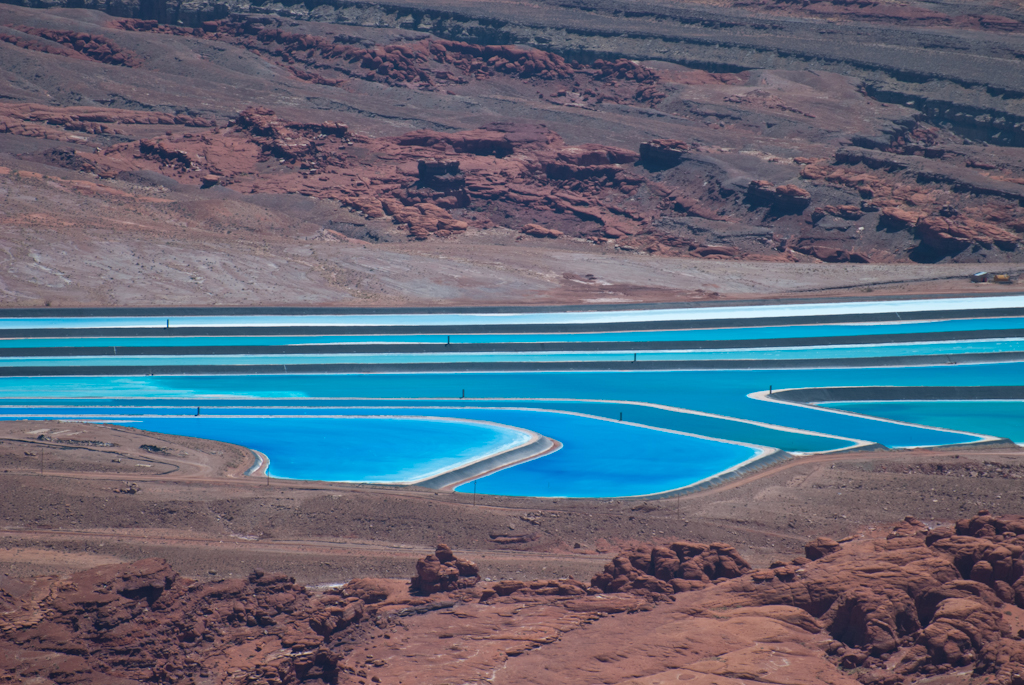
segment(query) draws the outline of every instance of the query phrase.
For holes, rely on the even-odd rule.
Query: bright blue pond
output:
[[[882,418],[956,430],[980,433],[1005,438],[1018,443],[1024,443],[1024,401],[965,400],[947,401],[936,401],[833,402],[820,405]]]
[[[434,420],[422,418],[349,417],[341,418],[315,417],[141,417],[115,421],[150,431],[210,439],[241,445],[265,453],[270,459],[270,476],[291,479],[388,483],[422,480],[475,460],[525,444],[533,438],[530,434],[507,426],[482,424],[461,420]]]
[[[555,453],[498,472],[477,480],[476,492],[516,496],[565,497],[615,497],[648,494],[683,487],[732,467],[757,455],[758,451],[745,446],[719,443],[647,428],[553,413],[529,412],[530,416],[517,419],[516,423],[562,441],[565,447]],[[467,483],[455,489],[461,492],[473,492],[473,483]]]

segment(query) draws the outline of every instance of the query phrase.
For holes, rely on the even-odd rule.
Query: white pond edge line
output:
[[[992,442],[1001,442],[1007,439],[989,435],[920,424],[892,419],[888,419],[830,407],[822,407],[815,403],[794,402],[775,398],[767,391],[762,390],[751,393],[746,396],[752,399],[781,404],[802,406],[816,411],[832,413],[909,427],[972,437],[979,439],[966,443],[940,443],[925,445],[918,445],[902,447],[896,449],[920,449]],[[793,390],[814,390],[818,387],[808,387],[800,388],[780,388],[778,392]],[[864,386],[827,386],[838,388],[858,388]],[[902,386],[882,386],[897,388]]]

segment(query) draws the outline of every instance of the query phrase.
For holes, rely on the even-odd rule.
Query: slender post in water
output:
[[[462,399],[466,398],[465,397],[465,389],[463,389],[462,392]]]
[[[620,416],[619,421],[621,422],[623,419],[623,412],[620,412]]]
[[[771,397],[772,393],[772,385],[770,385],[769,390],[769,394]]]
[[[166,325],[165,328],[168,329],[169,329],[169,317],[166,321]]]
[[[201,408],[197,406],[197,411],[195,416],[200,416],[201,412]]]

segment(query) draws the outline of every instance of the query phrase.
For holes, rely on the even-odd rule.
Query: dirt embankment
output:
[[[708,492],[655,502],[510,498],[401,489],[284,481],[241,475],[253,462],[248,451],[220,443],[146,433],[119,426],[19,421],[0,424],[0,474],[5,486],[0,500],[1,560],[20,575],[63,571],[115,560],[130,561],[151,556],[165,556],[179,572],[191,575],[244,576],[255,566],[268,566],[296,577],[302,583],[332,583],[362,575],[403,576],[414,559],[439,542],[478,552],[485,577],[519,579],[564,575],[588,577],[600,569],[609,554],[638,542],[670,542],[682,538],[705,542],[729,539],[752,564],[761,565],[796,555],[806,540],[822,534],[838,539],[870,526],[883,527],[909,513],[927,521],[955,520],[984,507],[1006,514],[1024,514],[1018,483],[1024,474],[1015,448],[888,451],[798,458]]]

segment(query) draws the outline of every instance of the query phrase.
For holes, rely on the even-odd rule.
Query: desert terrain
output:
[[[1019,55],[1024,53],[1019,7],[994,3],[751,3],[633,4],[627,17],[613,4],[581,3],[403,5],[198,5],[143,2],[80,7],[0,5],[0,218],[5,262],[0,302],[7,307],[107,305],[390,305],[671,301],[750,296],[978,290],[964,281],[973,270],[1019,273],[1024,167]]]
[[[0,5],[0,307],[11,308],[266,306],[575,305],[1019,292],[1020,284],[969,283],[976,270],[1020,276],[1024,237],[1024,10],[1013,1],[723,0],[613,3],[600,0],[278,3],[144,0],[24,0]],[[651,501],[514,498],[246,477],[254,454],[237,446],[94,424],[12,421],[0,423],[0,683],[127,685],[137,683],[580,683],[1021,685],[1024,681],[1024,469],[1019,448],[1004,446],[857,452],[801,456],[696,494]]]
[[[1021,449],[1006,446],[812,455],[769,467],[709,491],[663,500],[542,500],[272,479],[244,475],[255,455],[232,445],[93,424],[17,421],[0,425],[0,522],[0,663],[9,682],[342,682],[467,682],[677,682],[858,682],[964,682],[1017,683],[1018,630],[1024,627],[1020,531],[1024,530]],[[957,524],[963,529],[940,554],[929,540],[980,510],[991,511],[1001,523]],[[657,570],[659,550],[675,550],[705,565],[703,572]],[[435,545],[449,545],[463,561],[440,570]],[[894,605],[923,602],[917,629]],[[935,612],[944,599],[963,614],[943,622]],[[897,635],[887,642],[877,634],[879,621],[892,623]],[[984,604],[984,622],[964,606],[965,598]],[[760,587],[774,575],[784,587]],[[947,642],[961,650],[951,658],[943,650]]]

